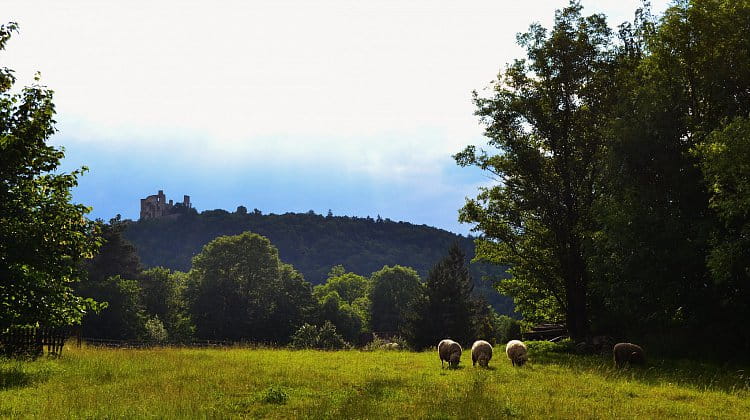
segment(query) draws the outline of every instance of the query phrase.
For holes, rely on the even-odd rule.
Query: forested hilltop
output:
[[[474,239],[429,226],[369,217],[364,218],[306,213],[264,214],[258,210],[247,212],[241,206],[237,211],[211,210],[198,213],[191,209],[171,216],[128,223],[123,236],[134,244],[142,263],[148,267],[160,266],[179,271],[189,271],[193,257],[209,242],[219,236],[234,235],[248,231],[267,237],[278,249],[282,261],[293,265],[313,285],[324,282],[332,266],[341,265],[351,272],[367,276],[387,265],[400,265],[414,268],[424,278],[432,266],[442,258],[453,243],[457,242],[470,259],[474,257]],[[513,314],[513,300],[499,294],[483,276],[498,277],[505,273],[500,267],[472,263],[470,267],[475,286],[475,293],[485,297],[500,314]]]

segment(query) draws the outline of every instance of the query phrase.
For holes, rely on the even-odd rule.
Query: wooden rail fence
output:
[[[41,327],[13,327],[0,333],[0,353],[9,356],[41,356],[45,351],[45,347],[47,353],[53,355],[61,355],[64,344],[70,333],[70,329],[65,327],[61,328]]]
[[[568,335],[565,325],[545,323],[547,324],[539,324],[533,327],[532,330],[523,334],[523,340],[554,340]]]

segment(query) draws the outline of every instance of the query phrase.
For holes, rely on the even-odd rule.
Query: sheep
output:
[[[400,345],[397,343],[393,342],[389,342],[384,345],[384,348],[387,350],[398,350],[400,349]]]
[[[507,343],[506,348],[506,354],[510,360],[513,366],[522,366],[527,360],[527,349],[526,345],[522,342],[518,340],[512,340]]]
[[[455,368],[458,366],[462,352],[461,346],[456,342],[452,340],[448,339],[444,339],[439,343],[437,348],[441,362],[441,367],[444,367],[444,361],[447,361],[449,363],[449,367]]]
[[[613,348],[613,354],[615,366],[618,368],[622,367],[628,363],[632,365],[638,364],[639,365],[645,365],[646,362],[644,350],[638,345],[630,343],[618,343]]]
[[[493,350],[492,346],[487,341],[479,340],[474,342],[471,349],[472,361],[474,367],[478,361],[480,367],[488,367],[488,362],[492,359]]]

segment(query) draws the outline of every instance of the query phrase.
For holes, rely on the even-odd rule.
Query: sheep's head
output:
[[[461,353],[455,352],[450,355],[449,360],[449,366],[453,367],[457,367],[460,361],[460,354]]]
[[[636,351],[635,351],[630,354],[629,362],[632,364],[637,364],[644,365],[645,363],[645,358],[642,352]]]
[[[524,355],[517,356],[515,359],[515,364],[519,366],[523,366],[526,362],[527,361],[527,357],[524,353]]]
[[[478,357],[478,362],[481,367],[487,367],[488,365],[489,359],[487,356],[483,355]]]

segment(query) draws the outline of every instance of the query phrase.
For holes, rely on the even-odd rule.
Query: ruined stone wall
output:
[[[167,201],[163,190],[159,190],[158,194],[149,196],[141,200],[140,219],[143,220],[161,217],[169,215],[174,207],[172,200]],[[182,205],[187,208],[191,208],[190,197],[185,194]]]

